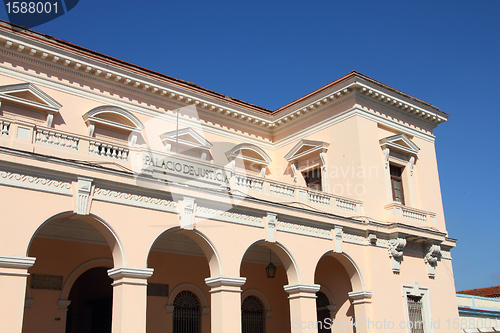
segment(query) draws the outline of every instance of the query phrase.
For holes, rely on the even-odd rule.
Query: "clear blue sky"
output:
[[[499,216],[494,210],[499,206],[499,149],[497,145],[500,119],[498,78],[500,73],[500,1],[334,1],[175,1],[81,0],[76,7],[61,17],[33,29],[38,31],[168,75],[190,81],[209,89],[271,109],[275,109],[354,70],[433,104],[451,115],[449,121],[439,126],[435,133],[441,184],[448,231],[451,237],[458,238],[458,246],[452,252],[457,290],[500,285]],[[0,19],[8,20],[3,5],[0,10]]]

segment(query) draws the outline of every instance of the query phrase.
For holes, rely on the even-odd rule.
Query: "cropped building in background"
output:
[[[478,332],[487,333],[500,332],[500,286],[493,286],[495,287],[490,287],[465,290],[457,292],[457,298],[459,314],[460,319],[455,321],[455,326],[460,326],[465,333],[474,333]]]
[[[0,192],[2,217],[0,239],[1,332],[122,332],[204,332],[223,333],[254,332],[460,332],[448,326],[458,315],[450,253],[456,241],[447,237],[432,130],[449,116],[432,105],[358,73],[353,72],[274,111],[269,110],[56,39],[1,22],[0,27]]]

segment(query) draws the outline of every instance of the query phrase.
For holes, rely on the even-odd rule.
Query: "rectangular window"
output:
[[[321,168],[317,168],[303,173],[303,176],[305,180],[306,184],[307,187],[313,189],[320,191],[322,191],[322,183],[321,172]]]
[[[400,167],[391,164],[390,167],[391,184],[392,188],[393,200],[394,201],[398,202],[404,205],[403,183],[402,182],[402,173],[403,169]]]
[[[409,320],[408,325],[411,333],[424,333],[424,325],[422,313],[422,296],[417,296],[407,295],[408,312]]]

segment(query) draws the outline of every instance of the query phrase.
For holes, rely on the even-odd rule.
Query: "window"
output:
[[[424,321],[423,323],[422,308],[422,296],[417,296],[407,295],[408,314],[409,320],[409,328],[412,333],[424,333],[423,327]]]
[[[174,308],[173,319],[173,333],[197,333],[201,332],[201,328],[200,305],[199,301],[196,295],[189,291],[181,291],[175,298],[173,304]]]
[[[403,286],[403,291],[407,316],[407,333],[427,333],[432,332],[432,322],[429,298],[429,292],[428,288],[420,287],[416,281],[413,286]]]
[[[386,180],[387,192],[387,198],[390,203],[395,203],[412,207],[416,207],[416,200],[414,178],[414,171],[418,153],[420,148],[413,143],[405,134],[401,133],[380,140],[381,147],[383,151],[384,156]]]
[[[390,164],[390,172],[392,191],[393,201],[400,202],[398,203],[404,204],[404,198],[403,183],[402,178],[403,168],[392,164]]]
[[[322,184],[321,169],[317,168],[303,173],[303,176],[307,187],[315,190],[322,191]]]
[[[265,319],[264,312],[264,307],[261,301],[255,296],[248,296],[243,301],[241,310],[242,316],[242,333],[264,333],[264,323]]]
[[[303,139],[285,155],[285,159],[290,163],[290,169],[294,179],[294,183],[303,184],[298,175],[302,174],[306,187],[313,189],[328,192],[328,179],[326,176],[327,165],[326,154],[330,143]]]

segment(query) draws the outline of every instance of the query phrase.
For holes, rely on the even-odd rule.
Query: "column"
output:
[[[246,282],[246,278],[238,277],[217,276],[205,279],[206,284],[211,288],[211,331],[219,333],[241,333],[241,286]]]
[[[35,258],[30,257],[0,256],[0,289],[2,293],[2,297],[0,297],[0,313],[2,318],[0,321],[0,332],[4,332],[21,333],[22,330],[26,290],[28,272],[27,271],[35,262]]]
[[[311,333],[318,333],[316,322],[317,324],[316,293],[320,290],[320,285],[316,284],[308,284],[298,283],[300,284],[287,285],[283,286],[285,290],[289,295],[291,330],[292,333],[300,333],[304,332]]]
[[[119,267],[108,270],[108,275],[114,280],[113,285],[113,300],[112,333],[146,333],[146,317],[147,295],[147,280],[153,273],[153,269],[148,268],[122,267]]]
[[[349,292],[348,295],[351,300],[354,307],[354,320],[356,324],[356,333],[366,333],[375,330],[374,323],[371,311],[371,305],[372,291],[357,291],[355,292]]]

